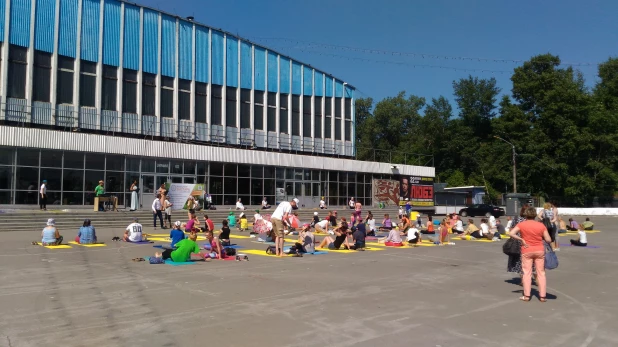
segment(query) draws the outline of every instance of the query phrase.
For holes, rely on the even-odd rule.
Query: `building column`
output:
[[[25,91],[26,106],[28,111],[26,113],[26,122],[31,123],[32,119],[33,89],[32,91],[33,83],[34,53],[35,49],[35,41],[34,39],[36,19],[36,0],[31,0],[31,4],[29,36],[29,48],[27,51],[27,67]]]
[[[60,2],[59,0],[55,2],[55,9],[54,32],[54,36],[53,51],[51,61],[50,88],[51,120],[51,125],[56,125],[57,99],[57,92],[58,66],[58,50],[59,28]]]

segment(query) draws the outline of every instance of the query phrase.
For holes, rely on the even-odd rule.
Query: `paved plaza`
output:
[[[521,289],[517,275],[506,273],[506,261],[501,242],[456,241],[452,246],[427,246],[397,249],[374,245],[366,252],[331,252],[327,254],[280,258],[266,256],[263,245],[244,238],[232,240],[243,248],[239,252],[255,250],[248,261],[216,261],[183,266],[151,265],[145,262],[133,262],[131,258],[151,256],[157,249],[150,244],[136,245],[111,241],[112,236],[121,236],[122,230],[97,230],[98,237],[107,243],[105,247],[86,247],[75,245],[65,249],[49,249],[29,244],[40,237],[40,227],[15,225],[15,231],[0,233],[0,346],[399,346],[618,346],[618,270],[616,218],[592,218],[600,232],[588,234],[588,243],[599,248],[578,248],[563,246],[559,254],[560,268],[548,272],[548,303],[540,303],[535,295],[530,303],[520,302]],[[76,230],[60,230],[67,240],[75,237]],[[145,226],[146,233],[164,233]],[[561,244],[575,236],[560,236]]]

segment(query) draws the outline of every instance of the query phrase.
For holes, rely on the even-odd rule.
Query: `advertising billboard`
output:
[[[399,192],[399,205],[405,205],[408,200],[410,201],[412,206],[422,206],[427,207],[434,206],[434,177],[408,176],[401,176],[399,182],[400,189]]]

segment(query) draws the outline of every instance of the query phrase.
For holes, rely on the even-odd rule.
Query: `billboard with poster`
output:
[[[409,176],[400,176],[399,205],[404,206],[408,198],[412,206],[426,207],[430,207],[434,206],[434,177]]]

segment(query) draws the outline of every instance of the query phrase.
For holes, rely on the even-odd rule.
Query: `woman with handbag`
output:
[[[539,300],[546,303],[546,287],[545,264],[545,247],[542,241],[551,242],[551,238],[544,224],[536,221],[537,214],[534,207],[528,207],[523,214],[526,220],[516,225],[509,233],[510,237],[521,242],[521,253],[523,277],[523,296],[519,299],[526,302],[530,301],[532,274],[532,270],[533,262],[536,267],[537,275],[537,283],[539,290]]]
[[[543,209],[538,213],[538,217],[545,226],[550,236],[552,249],[555,251],[559,251],[559,248],[557,240],[557,229],[556,225],[557,219],[557,209],[551,203],[547,202],[543,204]]]

